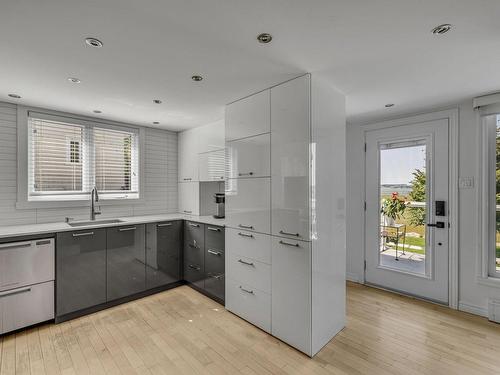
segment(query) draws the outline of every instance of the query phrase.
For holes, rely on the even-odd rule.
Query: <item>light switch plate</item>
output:
[[[459,188],[462,189],[473,189],[474,187],[474,177],[460,177],[459,180]]]

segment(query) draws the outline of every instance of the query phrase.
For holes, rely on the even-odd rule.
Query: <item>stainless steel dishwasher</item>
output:
[[[54,239],[50,238],[0,244],[0,334],[12,331],[49,320],[54,319],[54,298],[55,258]]]

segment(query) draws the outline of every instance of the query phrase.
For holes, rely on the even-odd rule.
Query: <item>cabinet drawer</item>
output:
[[[0,314],[2,321],[0,324],[0,334],[8,332],[52,319],[54,318],[54,282],[51,281],[43,283],[1,292],[0,293],[0,313],[2,309],[4,314]]]
[[[198,287],[203,289],[204,287],[205,274],[203,265],[185,259],[184,266],[184,278],[187,282],[192,284]]]
[[[217,250],[213,248],[207,248],[205,252],[205,272],[213,274],[224,274],[225,266],[225,256],[224,252]]]
[[[55,260],[54,239],[43,239],[39,240],[0,244],[0,263],[1,267],[0,274],[0,291],[17,288],[23,286],[54,280],[55,276]]]
[[[227,252],[229,252],[254,259],[260,262],[271,264],[271,236],[265,234],[255,233],[236,229],[226,228],[226,236]]]
[[[271,266],[253,259],[241,256],[231,252],[227,254],[227,266],[226,271],[227,277],[233,280],[239,281],[244,284],[260,290],[267,293],[271,293]]]
[[[218,298],[223,301],[225,300],[225,278],[224,274],[211,273],[207,272],[204,287],[205,287],[205,291]]]
[[[249,179],[228,179],[226,182],[226,218],[227,226],[234,228],[247,230],[270,234],[270,178],[251,178]]]
[[[270,177],[270,133],[256,136],[230,142],[227,143],[227,158],[228,172],[227,178],[258,177]]]
[[[205,227],[205,244],[207,249],[213,249],[224,252],[225,244],[225,231],[224,227],[221,227],[207,224]]]
[[[184,225],[184,249],[183,254],[185,262],[189,262],[194,263],[203,267],[204,256],[205,236],[204,232],[205,228],[204,224],[199,223],[190,221],[186,221]]]
[[[226,281],[226,308],[232,312],[260,328],[267,332],[271,332],[271,298],[269,294],[253,288],[228,278],[227,276]]]
[[[225,133],[226,141],[242,138],[269,132],[271,116],[270,109],[270,90],[266,90],[230,104],[226,108],[226,114]]]

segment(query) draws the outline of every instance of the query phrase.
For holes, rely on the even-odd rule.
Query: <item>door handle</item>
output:
[[[283,241],[279,241],[280,244],[282,245],[294,247],[299,247],[301,246],[297,243],[294,244]]]
[[[254,227],[250,225],[238,224],[239,227],[245,229],[249,229],[253,230],[254,228]]]
[[[31,292],[31,287],[27,287],[25,288],[17,289],[5,292],[0,293],[0,297],[5,297],[14,295],[24,293]]]
[[[206,251],[210,254],[218,256],[221,256],[222,254],[221,252],[215,251],[211,249],[209,249]]]
[[[128,231],[132,231],[136,230],[136,227],[129,227],[125,228],[119,228],[118,230],[121,232]]]
[[[239,232],[238,235],[244,237],[250,238],[254,238],[255,237],[251,234],[248,234]]]
[[[221,230],[220,228],[208,227],[206,228],[210,231],[220,232]]]
[[[201,226],[199,224],[191,223],[189,223],[189,226],[198,228]]]
[[[241,177],[242,176],[253,176],[254,173],[253,172],[250,172],[246,173],[239,173],[237,174]]]
[[[247,262],[242,260],[243,259],[239,259],[238,262],[243,264],[246,265],[250,266],[254,266],[254,263]]]
[[[157,227],[163,227],[172,226],[172,223],[165,223],[161,224],[157,224]]]
[[[242,286],[238,287],[243,291],[249,294],[254,294],[254,291],[252,290],[248,290],[242,287]]]
[[[283,235],[293,236],[298,237],[300,237],[300,234],[298,233],[294,233],[286,232],[282,230],[280,230],[279,233]]]
[[[86,232],[84,233],[73,233],[72,236],[75,237],[91,236],[94,235],[94,232]]]
[[[425,224],[429,227],[433,227],[441,229],[444,229],[445,227],[445,223],[440,221],[439,221],[434,224],[431,223]]]

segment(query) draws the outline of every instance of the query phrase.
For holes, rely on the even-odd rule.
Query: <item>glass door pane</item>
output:
[[[426,222],[428,193],[428,187],[426,161],[427,148],[425,139],[400,142],[380,144],[379,148],[380,166],[379,178],[380,184],[380,229],[379,266],[403,272],[423,275],[427,275],[427,264],[426,259],[427,253]]]

